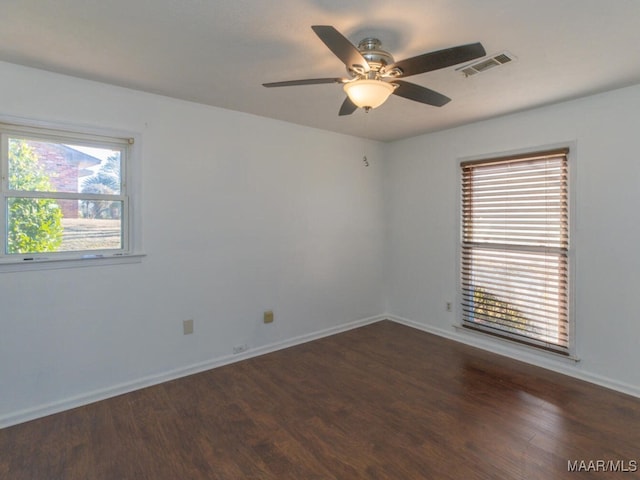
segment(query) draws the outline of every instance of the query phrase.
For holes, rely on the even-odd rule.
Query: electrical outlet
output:
[[[244,352],[248,350],[248,346],[247,344],[243,344],[243,345],[234,346],[232,352],[233,350],[233,354],[238,354]]]
[[[274,315],[273,311],[269,310],[270,311],[265,311],[263,315],[263,323],[268,324],[273,322],[274,320]]]
[[[452,310],[452,304],[451,302],[447,302],[446,305],[446,310],[447,312],[451,312]]]
[[[194,330],[194,328],[193,319],[183,320],[183,333],[184,335],[193,334]]]

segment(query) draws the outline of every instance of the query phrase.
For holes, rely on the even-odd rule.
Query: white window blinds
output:
[[[463,325],[472,328],[561,353],[569,354],[568,271],[569,228],[568,223],[568,149],[563,149],[511,157],[462,163],[462,301]]]

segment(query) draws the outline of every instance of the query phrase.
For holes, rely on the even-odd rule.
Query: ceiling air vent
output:
[[[492,68],[501,66],[505,64],[516,60],[515,56],[508,52],[504,51],[487,58],[482,59],[476,62],[457,69],[456,70],[461,72],[466,77],[482,73]]]

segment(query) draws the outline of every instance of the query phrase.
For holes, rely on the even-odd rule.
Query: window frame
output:
[[[139,175],[132,174],[139,168],[132,168],[139,154],[138,135],[127,132],[32,121],[22,121],[0,116],[0,272],[106,264],[130,263],[144,256],[140,249],[139,226],[138,214],[139,208]],[[6,253],[8,234],[8,207],[10,198],[51,198],[57,200],[110,200],[122,202],[121,221],[121,248],[113,249],[98,249],[33,253]],[[9,173],[8,142],[9,138],[23,138],[37,141],[112,149],[120,151],[120,175],[121,185],[119,194],[92,194],[77,192],[41,192],[9,189]]]
[[[459,245],[457,251],[457,276],[458,301],[456,307],[458,321],[455,326],[463,331],[484,336],[485,338],[503,341],[516,347],[530,348],[538,352],[554,355],[575,361],[579,361],[576,352],[576,345],[577,333],[574,317],[575,289],[574,272],[575,264],[575,256],[573,244],[574,232],[575,203],[574,199],[575,181],[575,158],[576,146],[575,142],[563,142],[563,143],[529,149],[462,158],[457,162],[458,190],[458,205]],[[569,241],[565,251],[567,268],[566,281],[566,306],[568,310],[565,326],[568,330],[567,347],[552,345],[544,341],[528,340],[508,333],[475,327],[464,320],[464,311],[463,302],[465,295],[463,289],[463,250],[465,246],[464,235],[464,212],[463,185],[464,178],[463,165],[489,163],[493,161],[515,161],[560,152],[565,153],[567,173],[566,177],[567,203],[567,233]],[[521,252],[528,252],[528,248],[523,248]],[[518,252],[518,245],[512,249]],[[539,250],[544,251],[544,247]]]

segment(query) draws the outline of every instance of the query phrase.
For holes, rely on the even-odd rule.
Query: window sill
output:
[[[0,262],[0,273],[22,272],[26,271],[45,270],[87,267],[104,266],[127,264],[141,263],[146,254],[139,253],[124,255],[101,255],[78,257],[35,259],[31,261],[10,261]]]
[[[580,363],[580,358],[571,353],[567,354],[564,354],[541,348],[515,341],[510,340],[506,338],[494,335],[470,328],[464,326],[460,324],[454,324],[453,326],[455,330],[465,335],[470,335],[471,337],[475,337],[485,344],[492,343],[506,347],[519,349],[524,352],[541,354],[550,358],[554,358],[562,361],[566,361],[570,363]]]

